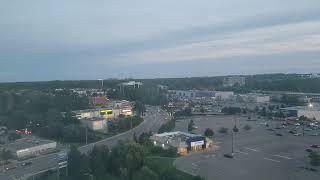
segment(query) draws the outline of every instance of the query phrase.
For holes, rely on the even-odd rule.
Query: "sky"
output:
[[[314,0],[204,0],[163,0],[159,1],[147,0],[136,0],[132,1],[114,0],[85,1],[81,0],[57,0],[53,1],[33,0],[0,0],[0,82],[63,80],[123,78],[144,78],[240,75],[270,73],[320,73],[320,0]]]

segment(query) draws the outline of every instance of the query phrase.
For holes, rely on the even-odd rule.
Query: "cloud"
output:
[[[195,41],[173,47],[151,50],[130,54],[126,57],[142,63],[148,63],[171,61],[179,61],[223,58],[245,56],[257,56],[274,54],[304,52],[315,52],[320,51],[320,21],[311,21],[309,22],[304,22],[282,25],[251,29],[239,32],[227,34],[223,34],[217,38],[217,34],[207,34],[205,41],[203,37],[201,41]]]
[[[273,62],[273,66],[268,65],[272,60],[265,57],[274,58],[282,62],[288,63],[294,53],[302,54],[306,59],[303,63],[313,62],[319,55],[314,53],[319,52],[320,16],[320,0],[303,1],[299,0],[271,0],[267,1],[253,0],[231,0],[175,1],[165,0],[156,2],[147,0],[127,1],[115,0],[91,2],[83,0],[59,0],[50,2],[38,0],[31,1],[3,0],[0,4],[0,73],[0,81],[45,79],[81,79],[124,76],[140,77],[184,76],[196,76],[211,72],[230,74],[238,72],[235,67],[232,72],[224,68],[227,60],[240,65],[249,62],[244,59],[253,58],[258,64],[265,63],[263,72],[272,72],[278,68]],[[295,66],[304,67],[306,72],[311,70],[308,66],[299,64],[297,59],[289,67],[300,72]],[[186,75],[180,67],[181,62],[191,67]],[[201,71],[206,67],[211,67],[211,71]],[[256,69],[248,68],[248,72],[254,73]],[[320,69],[319,64],[314,63],[316,68]],[[165,73],[156,73],[162,69]],[[315,55],[310,58],[309,54]]]

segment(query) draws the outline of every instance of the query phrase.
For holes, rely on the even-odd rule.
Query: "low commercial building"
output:
[[[186,99],[203,98],[210,98],[215,97],[215,93],[214,91],[206,90],[169,90],[169,94],[175,98],[182,99]]]
[[[172,148],[176,148],[178,153],[182,155],[184,155],[188,153],[189,152],[194,152],[203,150],[212,146],[213,142],[209,139],[203,136],[199,135],[191,134],[183,132],[177,131],[175,132],[171,132],[159,134],[155,134],[150,137],[151,141],[153,142],[154,146],[159,146],[163,148],[164,149]]]
[[[246,94],[238,95],[237,97],[237,101],[244,102],[262,103],[269,103],[271,99],[269,95],[260,94],[256,93],[248,93],[250,94]]]
[[[81,119],[88,118],[99,117],[100,115],[100,113],[98,109],[87,109],[85,110],[81,110],[73,111],[74,115],[77,119]]]
[[[215,93],[215,99],[219,101],[232,100],[234,96],[234,92],[230,91],[219,91]]]
[[[288,115],[288,116],[295,117],[299,117],[304,116],[310,119],[314,119],[318,121],[320,121],[320,107],[316,106],[295,106],[297,107],[292,107],[282,108],[280,109]]]
[[[95,131],[98,130],[107,130],[107,120],[103,118],[99,118],[95,117],[95,118],[84,119],[82,120],[84,124],[85,123],[88,127],[88,128]]]
[[[108,98],[105,96],[94,96],[96,97],[91,97],[91,101],[94,106],[99,106],[106,105],[108,101]]]
[[[25,138],[17,140],[16,141],[5,146],[5,149],[10,150],[15,157],[19,159],[22,159],[27,157],[40,155],[40,154],[48,152],[53,151],[56,149],[57,143],[53,141],[36,138]]]

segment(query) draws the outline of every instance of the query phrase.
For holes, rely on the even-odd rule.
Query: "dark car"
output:
[[[231,154],[224,154],[224,157],[229,158],[233,158],[233,155]]]
[[[320,145],[312,144],[314,145],[310,145],[311,148],[320,148]]]
[[[4,170],[8,171],[14,169],[18,168],[16,167],[18,166],[9,166],[4,168],[6,169]]]
[[[295,131],[290,130],[289,133],[291,134],[295,134]]]
[[[280,133],[276,133],[276,136],[284,136]]]
[[[309,153],[313,152],[313,150],[309,148],[308,149],[307,147],[306,152],[311,152]]]
[[[27,166],[32,164],[32,162],[25,162],[20,165],[22,166]]]

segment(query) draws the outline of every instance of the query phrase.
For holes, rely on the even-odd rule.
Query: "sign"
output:
[[[191,147],[195,146],[199,146],[204,145],[204,141],[202,140],[203,141],[199,141],[191,142]]]

